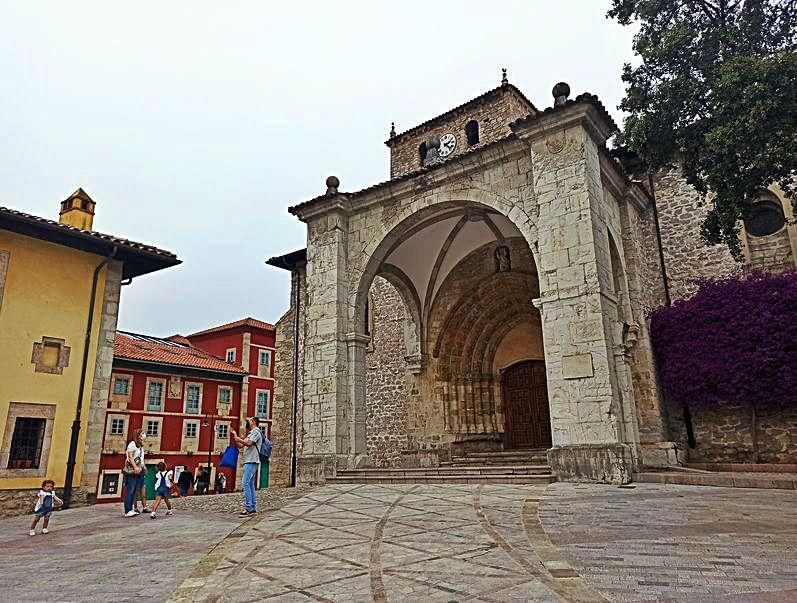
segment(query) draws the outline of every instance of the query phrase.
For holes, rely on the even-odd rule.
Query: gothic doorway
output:
[[[552,444],[545,365],[543,360],[526,360],[510,366],[502,374],[502,388],[504,408],[505,434],[505,448],[549,448]]]

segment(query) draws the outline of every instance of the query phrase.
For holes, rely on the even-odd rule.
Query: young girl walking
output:
[[[171,504],[169,499],[172,486],[173,486],[173,473],[171,470],[167,471],[166,463],[160,461],[157,465],[157,469],[155,487],[156,497],[153,509],[151,513],[151,519],[157,519],[156,513],[162,499],[167,507],[166,515],[169,516],[173,514]]]
[[[42,533],[47,535],[50,518],[50,514],[55,506],[61,506],[64,502],[54,493],[55,483],[53,480],[44,480],[42,484],[42,488],[38,494],[34,510],[34,518],[30,527],[30,536],[34,536],[36,526],[40,518],[44,518]]]

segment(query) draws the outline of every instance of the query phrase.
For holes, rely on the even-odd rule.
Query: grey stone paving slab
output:
[[[164,601],[188,575],[210,548],[241,523],[232,515],[178,511],[172,516],[151,520],[148,515],[124,519],[120,504],[107,504],[55,512],[52,517],[48,534],[28,535],[30,516],[14,517],[0,521],[0,601],[37,601],[50,600],[62,602],[83,601]]]
[[[546,489],[539,510],[540,520],[552,542],[582,576],[615,601],[663,600],[676,601],[797,601],[797,491],[641,484],[630,490],[610,486],[557,483]]]
[[[553,548],[534,518],[539,530],[529,532],[527,506],[540,498],[544,487],[527,485],[337,484],[318,490],[247,528],[234,542],[224,542],[213,553],[221,557],[215,567],[203,569],[172,596],[173,601],[243,601],[254,592],[273,592],[275,600],[287,600],[288,595],[321,601],[579,601],[604,601],[602,596],[580,579],[565,560],[549,551]],[[546,552],[554,561],[551,571],[536,553],[538,539],[545,538]],[[567,577],[556,576],[563,567]]]

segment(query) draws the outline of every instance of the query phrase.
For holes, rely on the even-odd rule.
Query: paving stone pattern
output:
[[[213,553],[214,565],[201,564],[174,595],[173,601],[249,601],[256,591],[262,598],[283,601],[463,601],[603,601],[600,594],[588,587],[550,544],[538,523],[536,506],[544,488],[537,486],[483,485],[367,485],[339,484],[322,488],[231,534]]]
[[[631,489],[599,485],[555,483],[546,491],[539,513],[542,524],[553,543],[583,577],[614,601],[797,601],[797,491],[640,484]]]
[[[186,511],[180,510],[170,517],[151,520],[148,515],[124,519],[121,504],[107,504],[66,510],[53,513],[49,535],[28,536],[31,515],[0,520],[0,601],[57,601],[62,602],[85,601],[164,601],[213,545],[241,523],[235,515]],[[41,520],[36,531],[41,531]]]

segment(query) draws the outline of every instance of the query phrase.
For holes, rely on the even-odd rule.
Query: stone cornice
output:
[[[298,211],[294,214],[301,220],[307,222],[312,220],[322,214],[339,213],[348,216],[352,214],[352,204],[347,193],[333,193],[315,199],[313,204],[306,206],[302,211]]]
[[[416,195],[420,190],[431,189],[444,183],[449,180],[461,177],[477,170],[483,170],[507,160],[522,156],[526,150],[526,145],[518,140],[513,134],[503,139],[432,167],[419,170],[398,178],[381,183],[353,193],[341,193],[321,196],[291,208],[288,210],[306,223],[318,216],[337,209],[347,215],[366,208],[373,204],[388,201],[394,202],[406,197]]]
[[[555,131],[574,126],[582,126],[592,137],[599,147],[603,147],[607,139],[617,131],[617,127],[605,111],[600,111],[590,100],[579,97],[576,101],[572,101],[566,106],[546,111],[535,116],[514,122],[510,127],[518,137],[529,142],[547,135]]]
[[[634,181],[628,178],[623,168],[604,148],[599,149],[599,158],[603,183],[614,196],[620,201],[630,201],[639,211],[645,212],[652,202],[647,190],[638,181]]]

